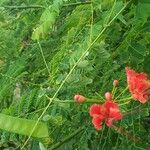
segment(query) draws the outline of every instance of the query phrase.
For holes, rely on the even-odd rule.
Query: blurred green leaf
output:
[[[5,130],[9,132],[11,132],[24,135],[29,136],[32,131],[32,130],[36,123],[36,120],[24,119],[3,114],[0,114],[0,129]],[[33,131],[32,137],[39,138],[45,138],[49,137],[47,125],[45,123],[39,122],[36,127],[34,133]]]

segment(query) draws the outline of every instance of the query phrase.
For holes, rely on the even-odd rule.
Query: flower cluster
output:
[[[92,118],[92,122],[94,126],[97,130],[100,130],[102,127],[102,123],[105,122],[108,127],[111,127],[113,123],[113,121],[117,121],[122,119],[123,116],[121,112],[120,111],[118,104],[112,101],[114,100],[110,99],[111,95],[110,93],[106,93],[105,96],[106,100],[104,104],[100,105],[101,104],[93,104],[90,108],[90,112],[89,110],[90,115]]]
[[[129,89],[130,92],[133,98],[134,99],[138,100],[142,103],[144,103],[148,101],[148,96],[150,93],[149,86],[150,88],[150,82],[146,81],[148,80],[148,78],[147,74],[143,73],[138,73],[128,67],[126,67],[127,81]]]
[[[123,118],[123,114],[122,114],[120,109],[119,106],[116,101],[113,100],[114,95],[112,96],[113,95],[109,92],[105,93],[105,101],[103,104],[99,104],[100,101],[96,101],[96,103],[94,100],[92,101],[88,99],[81,95],[76,95],[74,96],[74,100],[79,103],[90,102],[92,102],[95,103],[91,105],[89,111],[89,113],[92,118],[92,122],[94,126],[97,130],[101,130],[102,128],[102,124],[105,122],[108,127],[112,127],[114,121],[118,121],[122,119]],[[148,80],[148,75],[145,73],[139,73],[128,67],[126,67],[127,82],[129,90],[131,94],[133,99],[137,100],[142,103],[143,103],[147,102],[150,94],[150,83]],[[113,83],[114,88],[113,91],[114,92],[119,84],[119,82],[118,80],[114,80]]]

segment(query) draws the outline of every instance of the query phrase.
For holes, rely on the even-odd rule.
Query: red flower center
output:
[[[104,120],[106,124],[106,125],[110,127],[111,125],[112,127],[113,121],[117,121],[122,119],[123,116],[119,109],[118,104],[114,103],[113,101],[107,100],[104,104],[100,105],[101,104],[94,104],[90,107],[90,111],[89,112],[91,117],[93,118],[92,121],[93,124],[96,129],[99,130],[102,128],[102,124]]]

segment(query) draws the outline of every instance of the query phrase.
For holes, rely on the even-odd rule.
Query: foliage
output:
[[[125,98],[130,96],[127,91],[118,98],[126,100],[118,102],[123,113],[129,112],[122,121],[115,124],[122,129],[116,131],[105,126],[101,131],[97,132],[93,127],[88,112],[90,105],[89,103],[81,105],[74,103],[73,97],[77,92],[89,98],[103,100],[104,93],[112,89],[112,81],[117,78],[120,82],[116,92],[115,98],[126,88],[126,82],[125,67],[130,66],[135,69],[150,74],[150,46],[149,42],[150,34],[150,4],[149,0],[93,0],[89,1],[81,0],[24,0],[26,1],[18,0],[14,1],[8,0],[1,0],[0,3],[0,66],[0,108],[1,112],[0,117],[0,130],[1,138],[0,149],[10,148],[15,149],[28,149],[37,150],[43,147],[50,149],[64,149],[68,150],[75,149],[87,150],[112,149],[149,149],[150,142],[148,137],[150,136],[149,121],[149,102],[143,105],[135,101],[128,103]],[[39,122],[42,127],[38,126],[40,132],[32,131],[33,127]],[[135,137],[140,138],[140,142],[136,142]],[[25,135],[20,135],[22,130]],[[6,123],[6,127],[2,125]]]
[[[15,117],[11,117],[7,115],[1,114],[0,113],[0,118],[1,122],[0,127],[1,129],[16,133],[22,134],[25,135],[29,135],[32,130],[33,126],[34,128],[35,121],[34,121],[27,119],[22,119]],[[41,123],[37,126],[37,127],[33,134],[31,135],[34,137],[40,138],[47,137],[48,137],[48,131],[45,124]],[[2,123],[7,122],[6,126]]]

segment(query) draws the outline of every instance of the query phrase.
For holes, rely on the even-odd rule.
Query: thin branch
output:
[[[13,9],[40,9],[45,7],[41,5],[31,5],[29,6],[1,6],[0,8]]]
[[[118,127],[114,125],[111,127],[119,133],[126,136],[128,139],[134,141],[136,143],[141,143],[142,141],[142,139],[136,136],[124,129],[120,127]]]
[[[80,2],[67,4],[63,5],[63,7],[73,6],[84,5],[91,4],[93,2],[90,1],[86,1],[88,2]]]
[[[42,87],[42,85],[30,82],[31,81],[24,81],[19,78],[18,79],[7,75],[2,73],[0,73],[0,76],[5,77],[8,79],[13,80],[11,81],[19,82],[23,84],[28,84],[39,87]]]
[[[27,6],[1,6],[0,8],[13,9],[38,9],[45,8],[45,6],[39,5],[31,5]],[[81,2],[66,4],[64,4],[63,7],[68,7],[72,6],[85,5],[93,3],[90,1],[86,1],[88,2]]]
[[[142,109],[137,109],[129,111],[125,113],[124,112],[124,116],[128,115],[132,115],[133,114],[138,113],[146,109],[149,109],[147,108],[140,108]]]
[[[49,74],[50,77],[50,73],[51,74],[47,63],[42,49],[40,42],[39,41],[37,42],[42,56],[43,60]]]
[[[53,150],[58,148],[59,147],[63,144],[70,140],[77,135],[83,131],[83,128],[80,128],[78,129],[74,132],[68,136],[66,137],[62,140],[55,144],[51,147],[50,146],[49,150]]]
[[[128,90],[128,86],[114,99],[117,101],[119,97],[123,94]]]

